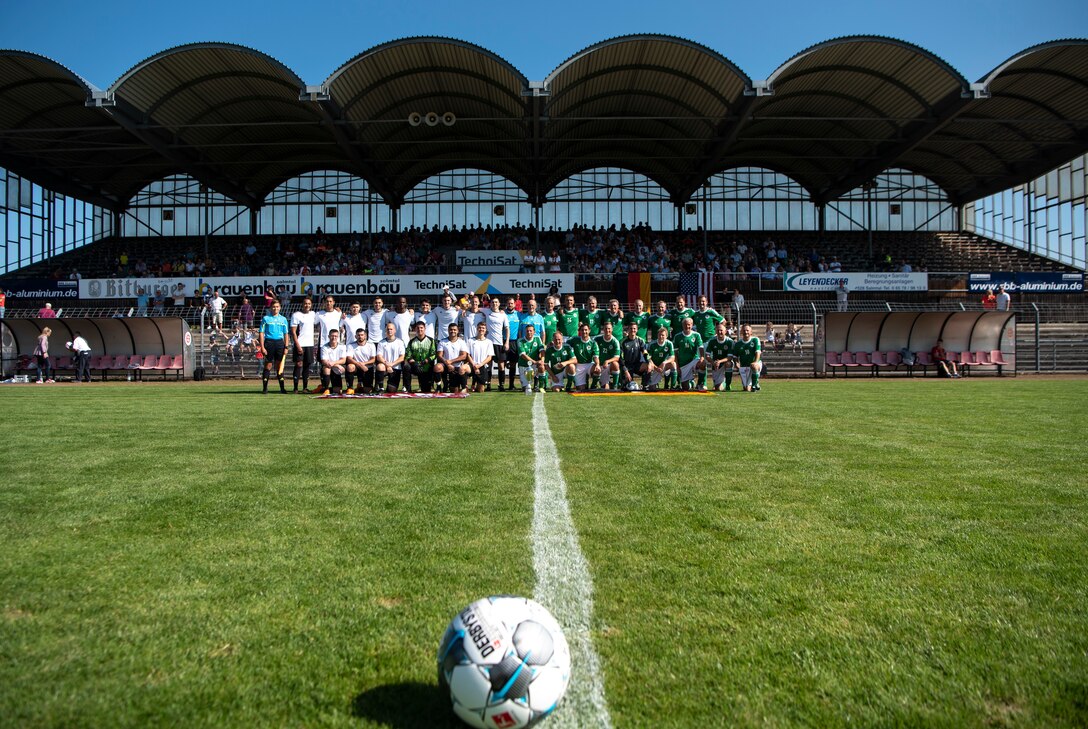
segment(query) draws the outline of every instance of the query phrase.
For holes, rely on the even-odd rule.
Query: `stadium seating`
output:
[[[855,365],[859,367],[866,367],[870,368],[870,374],[872,374],[872,365],[871,354],[868,352],[860,351],[852,353],[855,361]]]
[[[879,376],[879,368],[889,366],[889,362],[887,358],[887,353],[878,350],[873,352],[870,359],[871,372],[872,376]]]
[[[961,373],[965,376],[969,375],[972,367],[978,365],[979,363],[974,353],[969,351],[960,352],[958,363],[961,369]]]
[[[839,352],[829,351],[825,353],[825,364],[827,368],[831,369],[833,378],[835,376],[836,368],[842,367],[845,374],[845,366],[841,360],[841,356]]]
[[[848,376],[849,369],[858,366],[858,363],[855,358],[855,354],[853,352],[845,351],[840,354],[840,359],[841,363],[844,367],[844,376]]]
[[[1000,350],[992,350],[990,353],[990,364],[997,365],[997,370],[999,377],[1002,373],[1003,367],[1010,366],[1010,362],[1005,361]]]
[[[915,353],[915,366],[920,366],[923,370],[923,376],[927,375],[928,368],[934,366],[935,364],[934,360],[933,360],[929,351],[920,351]]]

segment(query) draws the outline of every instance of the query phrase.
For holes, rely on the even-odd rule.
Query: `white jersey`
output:
[[[316,320],[319,326],[320,341],[319,344],[323,347],[328,340],[330,331],[341,329],[342,314],[338,311],[327,311],[323,310],[316,313]],[[341,341],[345,341],[342,336]]]
[[[476,326],[479,322],[484,321],[484,314],[480,311],[473,312],[466,310],[461,313],[459,322],[460,330],[464,339],[474,339],[476,335]]]
[[[393,310],[390,319],[396,328],[396,337],[406,344],[412,335],[411,327],[414,317],[414,312],[407,310],[403,313],[398,313]]]
[[[438,346],[439,354],[445,361],[449,362],[455,359],[461,355],[469,353],[468,347],[464,339],[459,337],[455,342],[448,339],[441,341]]]
[[[450,324],[459,323],[460,310],[452,306],[447,309],[441,306],[433,311],[436,317],[437,336],[439,341],[445,341],[449,338],[448,328]]]
[[[437,316],[434,311],[432,311],[425,314],[421,312],[418,312],[413,315],[412,322],[413,331],[416,322],[423,321],[426,327],[425,332],[427,337],[435,338],[435,331]]]
[[[351,341],[355,341],[355,336],[358,329],[362,328],[367,330],[367,321],[361,313],[356,315],[345,315],[342,322],[346,338]]]
[[[377,343],[376,348],[377,353],[387,365],[404,357],[406,351],[404,342],[397,338],[395,338],[391,341],[384,339]],[[394,369],[399,369],[401,365],[397,364]]]
[[[504,329],[508,329],[509,325],[509,320],[505,311],[489,309],[484,316],[484,320],[487,326],[487,339],[494,343],[496,349],[502,348],[506,341],[504,334]]]
[[[472,361],[477,365],[481,364],[489,357],[494,357],[495,353],[495,347],[493,342],[486,337],[483,339],[473,339],[468,343],[469,349],[469,355]]]
[[[335,347],[329,346],[327,344],[321,347],[321,353],[320,358],[322,362],[335,362],[346,357],[347,355],[347,349],[344,345],[339,344]]]
[[[356,343],[349,348],[348,355],[354,362],[365,363],[370,362],[376,358],[376,349],[374,343],[368,341],[364,344],[360,345]]]
[[[369,309],[362,313],[366,320],[369,340],[377,342],[385,339],[385,324],[387,323],[390,310],[386,309],[379,311],[373,309]]]
[[[308,312],[297,311],[292,314],[291,321],[291,330],[297,334],[299,345],[303,347],[310,347],[314,346],[316,312],[312,311]]]

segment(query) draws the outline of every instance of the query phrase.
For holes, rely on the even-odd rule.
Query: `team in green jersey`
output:
[[[535,326],[529,323],[525,328],[522,339],[518,340],[517,347],[519,355],[520,374],[521,382],[525,392],[535,391],[539,392],[546,388],[547,382],[545,356],[545,347],[542,340],[536,336]],[[530,371],[535,375],[535,384],[530,387],[529,378]]]

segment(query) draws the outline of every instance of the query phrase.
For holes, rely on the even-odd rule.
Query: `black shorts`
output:
[[[476,385],[486,385],[491,382],[492,374],[492,369],[490,364],[489,364],[479,368],[479,371],[473,374],[473,383]]]
[[[500,344],[493,343],[494,345],[494,352],[493,363],[502,364],[507,361],[508,351]]]
[[[266,362],[277,368],[284,357],[286,345],[284,340],[265,340],[264,344],[266,351]]]

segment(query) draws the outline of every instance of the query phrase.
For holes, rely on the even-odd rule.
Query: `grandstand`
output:
[[[564,60],[542,81],[530,80],[508,61],[474,44],[430,36],[393,41],[358,54],[314,86],[261,51],[223,43],[198,43],[165,50],[137,64],[102,91],[67,68],[27,50],[0,52],[0,141],[6,245],[0,286],[14,287],[7,316],[32,316],[49,296],[18,295],[20,287],[47,294],[53,281],[112,278],[456,275],[456,250],[536,250],[560,255],[578,294],[611,295],[628,272],[652,272],[654,296],[673,296],[682,272],[712,272],[719,307],[733,290],[793,314],[820,309],[828,294],[783,291],[783,276],[802,271],[911,271],[929,274],[925,291],[852,293],[851,306],[971,307],[978,303],[966,280],[972,272],[1075,274],[1084,270],[1088,42],[1064,39],[1024,49],[972,83],[933,52],[893,38],[858,36],[833,39],[800,51],[764,79],[753,78],[721,53],[677,37],[636,35],[603,40]],[[1083,292],[1018,294],[1018,311],[1043,304],[1041,322],[1053,327],[1082,321]],[[124,315],[135,311],[135,298],[65,300],[70,313]],[[789,252],[769,268],[761,250],[766,240]],[[199,301],[180,313],[196,326]]]

